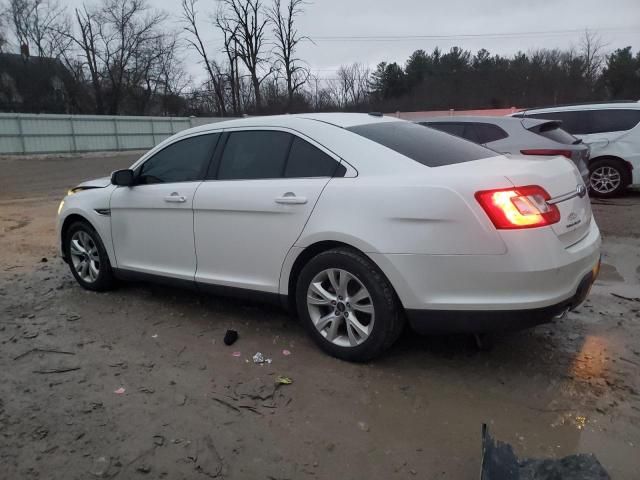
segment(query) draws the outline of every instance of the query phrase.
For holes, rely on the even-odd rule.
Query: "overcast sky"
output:
[[[413,51],[420,48],[429,51],[438,46],[446,50],[455,45],[474,51],[484,47],[492,53],[509,54],[536,48],[564,48],[579,45],[582,30],[587,28],[597,32],[610,50],[630,45],[637,51],[640,47],[640,0],[352,0],[310,0],[298,21],[299,32],[315,40],[301,45],[298,56],[306,61],[320,77],[331,78],[341,64],[360,62],[373,67],[381,61],[396,61],[402,64]],[[200,28],[205,33],[211,52],[217,51],[221,47],[218,35],[206,20],[216,10],[217,0],[199,0]],[[149,0],[149,5],[169,12],[171,24],[179,30],[180,0]],[[204,78],[196,55],[187,54],[184,59],[189,72],[196,78]],[[383,40],[323,38],[342,36],[391,37]],[[81,5],[82,0],[65,0],[69,6]],[[442,38],[414,38],[423,36]],[[271,0],[263,0],[266,5]]]

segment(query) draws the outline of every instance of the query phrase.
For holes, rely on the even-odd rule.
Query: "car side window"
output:
[[[566,131],[574,135],[583,135],[592,133],[591,121],[590,116],[588,111],[565,111],[561,112],[540,113],[530,114],[526,114],[526,117],[551,120],[558,120],[562,122],[562,128]]]
[[[477,143],[484,144],[500,140],[508,137],[508,134],[501,128],[495,125],[486,123],[475,123],[474,126],[475,134],[476,132]]]
[[[216,144],[220,135],[216,133],[196,136],[175,142],[160,151],[144,162],[139,172],[138,179],[138,184],[174,183],[201,180],[204,170],[210,161]]]
[[[465,129],[465,125],[461,123],[444,123],[438,122],[430,123],[426,122],[421,124],[431,128],[460,137],[464,136]]]
[[[319,149],[308,142],[298,137],[295,137],[292,144],[285,170],[285,178],[292,178],[327,177],[337,176],[344,176],[346,169],[332,158]]]
[[[599,133],[625,131],[632,129],[640,122],[640,110],[609,109],[607,110],[595,110],[591,111],[591,121],[592,127],[590,133]]]
[[[260,179],[279,178],[283,176],[286,162],[293,138],[291,134],[283,132],[251,130],[253,131],[239,131],[230,133],[221,159],[217,177],[220,180]]]

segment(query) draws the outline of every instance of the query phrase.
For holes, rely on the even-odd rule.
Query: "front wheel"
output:
[[[107,253],[98,234],[89,224],[80,221],[71,225],[65,234],[64,243],[65,255],[73,276],[83,288],[95,291],[105,291],[111,289],[114,285],[114,277]]]
[[[399,337],[404,324],[404,318],[392,287],[382,273],[368,258],[353,250],[344,248],[332,250],[320,253],[306,264],[299,275],[296,291],[296,302],[299,315],[312,337],[323,350],[333,356],[350,361],[366,361],[380,355]]]
[[[589,179],[591,195],[600,198],[610,198],[620,195],[625,189],[630,181],[628,177],[628,173],[620,161],[609,159],[604,159],[593,162],[590,166],[590,175]]]

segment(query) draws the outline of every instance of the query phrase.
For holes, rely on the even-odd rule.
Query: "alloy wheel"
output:
[[[622,180],[620,172],[614,168],[607,166],[601,166],[592,171],[590,178],[590,187],[596,192],[600,194],[609,194],[613,192],[619,187]]]
[[[80,278],[87,283],[92,283],[97,280],[100,272],[100,259],[97,244],[87,232],[82,230],[77,230],[72,236],[70,242],[70,255],[73,267]]]
[[[353,275],[346,270],[331,268],[319,272],[310,283],[307,293],[307,307],[314,326],[326,340],[338,346],[345,347],[354,347],[360,345],[368,339],[373,329],[375,314],[372,297],[364,285]]]

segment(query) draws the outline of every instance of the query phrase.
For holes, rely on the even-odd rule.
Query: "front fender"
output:
[[[114,188],[96,188],[85,190],[79,192],[65,197],[61,204],[57,220],[57,236],[60,248],[61,254],[64,257],[62,246],[62,237],[64,228],[75,218],[81,219],[89,223],[96,231],[100,237],[108,256],[112,266],[116,267],[117,263],[112,241],[111,230],[111,220],[109,208],[109,199]]]

